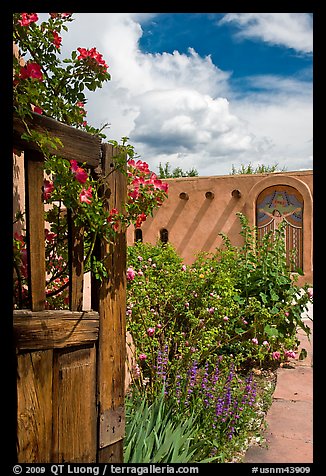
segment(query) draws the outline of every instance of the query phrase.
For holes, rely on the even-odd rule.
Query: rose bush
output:
[[[65,291],[69,283],[67,247],[68,229],[67,210],[71,215],[73,222],[83,230],[85,259],[84,266],[85,272],[92,270],[99,279],[107,274],[103,264],[97,261],[93,252],[96,239],[100,238],[111,242],[118,231],[131,225],[138,227],[145,221],[147,216],[162,204],[167,195],[168,186],[160,180],[150,171],[147,163],[137,159],[134,149],[125,136],[120,142],[113,140],[108,141],[115,146],[116,154],[113,158],[114,168],[126,174],[128,197],[121,210],[107,210],[101,193],[106,177],[94,174],[82,164],[49,153],[49,148],[56,148],[60,139],[30,129],[26,121],[34,113],[46,115],[76,128],[80,128],[91,134],[104,138],[103,129],[97,129],[89,125],[85,119],[87,101],[84,90],[94,91],[110,79],[107,63],[97,49],[80,47],[73,51],[70,58],[61,59],[60,53],[62,44],[61,32],[68,30],[67,24],[73,20],[72,13],[50,13],[48,20],[40,23],[37,13],[15,13],[13,17],[14,23],[13,36],[14,42],[18,49],[18,55],[14,55],[14,84],[13,88],[14,110],[25,126],[24,139],[36,142],[45,156],[44,167],[44,186],[45,220],[47,224],[45,231],[47,283],[47,307],[67,307],[67,296]],[[28,307],[26,300],[27,278],[25,258],[26,251],[24,231],[19,237],[14,237],[15,279],[15,307]],[[19,212],[15,218],[23,223],[23,214]]]

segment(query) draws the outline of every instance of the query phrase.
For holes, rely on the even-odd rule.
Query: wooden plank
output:
[[[16,346],[18,350],[46,349],[61,348],[94,342],[98,339],[99,325],[99,317],[97,312],[91,312],[50,311],[36,312],[18,310],[14,312],[14,333]]]
[[[72,210],[68,210],[68,243],[69,265],[69,308],[73,311],[81,311],[83,306],[83,294],[84,272],[84,255],[83,232],[83,228],[75,226]]]
[[[26,217],[28,248],[28,259],[29,290],[30,306],[33,311],[39,311],[44,309],[45,301],[45,288],[46,280],[45,257],[44,222],[43,185],[44,180],[43,159],[38,152],[32,151],[26,151],[24,155],[25,159],[26,195]]]
[[[125,424],[125,418],[124,405],[115,409],[106,410],[101,414],[100,421],[99,447],[102,448],[117,442],[124,438]]]
[[[124,392],[126,345],[126,324],[125,320],[126,308],[126,230],[119,230],[113,244],[109,245],[103,241],[101,245],[101,256],[105,258],[105,264],[109,274],[108,279],[103,281],[100,288],[99,299],[100,329],[99,336],[98,373],[99,423],[99,432],[101,436],[106,435],[98,452],[98,462],[123,463],[124,408]],[[103,168],[104,174],[108,176],[107,186],[110,190],[107,205],[109,209],[116,208],[121,211],[127,197],[127,185],[126,176],[119,171],[108,174],[113,167],[112,158],[115,152],[114,148],[107,143],[104,148],[105,154]],[[120,425],[118,435],[120,439],[116,441],[115,427],[116,428],[114,415],[118,415],[117,421]],[[108,421],[111,416],[113,422]]]
[[[48,117],[34,113],[32,113],[33,119],[27,118],[26,122],[29,128],[38,132],[48,133],[50,137],[58,137],[61,141],[63,146],[58,145],[57,149],[49,147],[49,153],[59,155],[69,160],[76,160],[81,163],[85,163],[91,167],[96,167],[99,163],[101,155],[101,138],[98,137]],[[26,132],[25,127],[20,118],[14,115],[13,119],[14,139],[13,145],[24,150],[40,150],[37,144],[21,139],[21,135]]]
[[[18,397],[17,416],[17,444],[18,462],[23,463],[42,463],[51,462],[52,432],[52,376],[53,354],[53,350],[47,350],[38,352],[26,353],[17,356],[17,393]]]
[[[55,351],[54,358],[54,378],[53,383],[54,389],[53,396],[53,443],[52,462],[72,462],[81,463],[86,462],[90,463],[96,461],[96,453],[97,441],[96,432],[97,428],[96,401],[96,349],[94,345],[88,348],[60,351]]]
[[[102,449],[100,449],[99,454],[99,462],[106,463],[122,463],[123,461],[123,440],[121,440],[108,446]]]

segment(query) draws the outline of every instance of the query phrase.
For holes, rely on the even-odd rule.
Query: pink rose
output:
[[[92,195],[92,188],[90,185],[87,190],[83,188],[79,196],[80,197],[80,201],[81,203],[85,203],[89,204],[91,203]]]
[[[30,78],[40,80],[38,81],[43,81],[43,75],[41,69],[41,67],[36,63],[27,63],[25,66],[21,67],[20,72],[20,79],[26,79]]]
[[[43,114],[43,110],[39,107],[38,106],[34,106],[33,108],[33,112],[37,113],[38,114]]]
[[[280,352],[276,351],[272,353],[272,356],[274,360],[279,360],[280,358]]]
[[[83,168],[79,167],[76,160],[71,160],[70,162],[71,166],[71,169],[75,176],[76,180],[80,183],[84,184],[87,180],[88,179],[88,175],[86,171]]]
[[[78,167],[75,173],[75,177],[78,182],[83,184],[84,183],[87,181],[88,177],[88,175],[86,171],[80,167]]]
[[[54,185],[53,182],[49,181],[50,180],[45,179],[43,183],[43,200],[48,200],[50,197],[54,189]]]
[[[129,267],[127,270],[127,275],[126,273],[127,279],[127,280],[131,281],[134,280],[136,274],[133,268]]]
[[[37,13],[22,13],[21,15],[21,19],[17,22],[22,26],[28,26],[32,23],[38,21],[38,17]]]

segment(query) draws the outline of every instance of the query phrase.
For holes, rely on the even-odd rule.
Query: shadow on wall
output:
[[[232,197],[229,201],[210,232],[207,229],[203,230],[203,237],[207,236],[206,240],[200,246],[200,251],[210,251],[214,245],[218,247],[217,238],[219,233],[224,230],[225,224],[232,219],[232,229],[236,224],[236,216],[233,220],[233,214],[235,215],[236,211],[240,211],[238,199]],[[216,202],[206,199],[194,217],[191,224],[186,230],[183,238],[177,248],[178,253],[182,255],[188,245],[194,234],[200,230],[200,224],[209,208],[213,206]],[[242,205],[241,210],[244,209]]]
[[[177,252],[182,255],[184,250],[187,246],[189,242],[192,238],[195,232],[198,232],[199,226],[200,228],[200,223],[203,219],[208,209],[211,205],[211,200],[206,199],[203,203],[194,217],[191,224],[189,225],[187,229],[185,229],[185,233],[183,238],[180,243],[177,247]]]
[[[202,251],[210,251],[219,233],[224,232],[224,228],[227,221],[232,217],[232,228],[236,220],[235,213],[239,211],[239,202],[237,198],[232,197],[229,201],[223,212],[215,224],[214,227],[208,236],[202,247]],[[242,205],[241,209],[242,211],[243,207]],[[215,246],[217,246],[217,242]],[[237,210],[234,209],[237,208]]]
[[[178,219],[185,207],[187,203],[188,202],[184,200],[180,200],[178,204],[165,227],[169,232],[169,234],[172,230]]]

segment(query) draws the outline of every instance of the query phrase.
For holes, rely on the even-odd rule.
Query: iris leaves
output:
[[[206,462],[213,461],[214,457],[211,458],[205,454],[205,446],[207,449],[207,442],[201,437],[198,423],[194,414],[189,417],[178,414],[166,398],[165,399],[164,391],[150,404],[145,397],[138,399],[137,405],[133,402],[127,400],[126,405],[126,434],[124,452],[124,463],[173,463]]]

